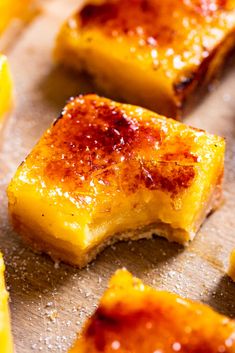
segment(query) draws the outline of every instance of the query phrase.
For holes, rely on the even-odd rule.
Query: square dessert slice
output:
[[[4,115],[10,107],[12,100],[12,82],[9,68],[8,64],[7,59],[5,56],[0,54],[0,127],[1,125],[1,121]]]
[[[93,315],[87,322],[79,338],[69,353],[110,353],[116,351],[120,353],[164,353],[182,352],[187,353],[217,353],[221,352],[230,353],[235,353],[235,322],[215,312],[205,305],[187,300],[171,293],[156,290],[143,284],[139,279],[132,277],[130,273],[125,270],[120,270],[112,278],[108,288],[101,299],[98,308]]]
[[[181,114],[181,109],[185,100],[195,88],[209,82],[218,72],[230,50],[235,46],[235,0],[160,0],[116,0],[112,1],[101,1],[84,6],[64,24],[58,36],[55,53],[57,60],[73,68],[90,73],[103,93],[116,99],[148,108],[166,116],[175,118]]]
[[[208,213],[217,206],[221,195],[221,181],[223,176],[225,143],[223,138],[198,130],[139,107],[119,103],[93,95],[85,95],[69,100],[60,117],[46,133],[18,169],[8,188],[9,209],[15,230],[32,243],[56,257],[79,266],[85,265],[106,245],[120,239],[135,239],[152,236],[153,233],[184,244],[193,238]]]
[[[235,281],[235,248],[231,253],[230,257],[230,261],[229,266],[228,275],[233,279],[231,280]]]
[[[8,298],[9,296],[7,290],[6,292],[4,274],[5,268],[2,255],[0,252],[0,352],[3,353],[13,353],[13,347],[11,331],[10,324],[10,318],[8,304]]]

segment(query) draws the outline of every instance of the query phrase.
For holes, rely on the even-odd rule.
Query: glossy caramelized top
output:
[[[42,183],[59,188],[73,195],[75,199],[79,199],[83,193],[93,196],[102,192],[109,193],[122,191],[127,194],[135,192],[140,188],[147,188],[151,190],[161,190],[168,192],[170,196],[176,196],[184,190],[190,187],[196,177],[198,161],[198,149],[203,148],[200,144],[200,139],[205,137],[205,133],[188,127],[171,119],[167,119],[149,111],[137,107],[116,103],[104,98],[92,95],[78,97],[69,101],[61,116],[46,133],[27,159],[28,170],[26,174],[34,180],[42,177]],[[214,144],[214,139],[206,141]]]
[[[235,352],[235,322],[214,312],[207,306],[189,301],[171,293],[158,291],[143,285],[141,281],[132,277],[126,270],[120,270],[114,275],[109,288],[104,295],[98,308],[93,316],[88,322],[81,336],[81,339],[70,353],[94,353],[98,352],[107,353],[115,352],[126,353],[171,353],[175,352],[188,353],[222,353]]]
[[[227,33],[235,29],[235,0],[134,0],[119,0],[99,5],[86,5],[79,14],[80,23],[83,29],[96,29],[100,30],[107,36],[115,39],[121,44],[123,39],[127,40],[130,50],[130,55],[145,60],[151,58],[153,69],[162,68],[166,70],[166,75],[170,76],[181,70],[190,66],[198,66],[202,60],[206,58],[213,49]]]

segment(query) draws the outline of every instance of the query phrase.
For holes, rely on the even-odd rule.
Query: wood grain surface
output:
[[[63,264],[55,263],[47,256],[35,254],[25,246],[12,230],[8,221],[7,210],[6,187],[18,164],[22,161],[43,132],[58,115],[66,100],[72,95],[76,95],[82,92],[93,92],[94,88],[90,85],[87,76],[77,76],[58,67],[53,63],[52,52],[55,36],[61,23],[72,10],[78,6],[79,0],[63,1],[59,0],[43,1],[42,12],[21,34],[8,51],[15,85],[15,106],[7,121],[1,138],[0,165],[0,244],[7,266],[6,276],[11,298],[12,322],[16,353],[42,352],[66,352],[87,316],[94,310],[111,274],[117,269],[124,266],[147,283],[156,288],[165,289],[208,304],[220,312],[235,318],[235,285],[226,275],[229,252],[235,245],[235,69],[234,56],[230,61],[222,80],[217,87],[212,86],[210,91],[200,103],[185,119],[185,123],[225,136],[227,141],[225,182],[224,183],[224,201],[222,207],[208,218],[195,240],[186,248],[170,243],[160,238],[150,240],[116,244],[106,250],[87,268],[80,270]]]

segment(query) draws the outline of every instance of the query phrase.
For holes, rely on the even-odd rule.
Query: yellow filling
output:
[[[12,102],[12,82],[9,67],[7,60],[7,59],[4,55],[0,55],[0,125],[2,119],[4,115],[8,110],[9,109]]]
[[[4,272],[5,268],[2,256],[0,253],[0,352],[3,353],[13,353],[13,345],[10,327],[10,318],[8,306],[8,292],[7,292],[5,287]]]

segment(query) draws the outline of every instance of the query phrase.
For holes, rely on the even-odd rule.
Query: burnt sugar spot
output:
[[[182,190],[182,189],[186,189],[190,187],[195,176],[195,169],[193,165],[178,165],[177,162],[173,163],[167,163],[162,161],[156,164],[148,162],[143,163],[141,171],[141,178],[144,183],[145,187],[151,190],[155,190],[158,189],[166,191],[172,194],[176,194]]]
[[[132,37],[136,37],[142,40],[142,44],[153,46],[157,44],[171,42],[174,35],[174,30],[162,20],[163,8],[156,3],[155,4],[151,1],[145,0],[132,0],[128,1],[124,0],[120,0],[113,3],[107,3],[99,6],[91,5],[86,5],[80,13],[82,27],[97,26],[103,29],[107,35],[115,37],[121,35]]]
[[[160,307],[154,308],[153,312],[147,309],[149,304],[153,304],[147,301],[143,301],[142,308],[138,309],[135,311],[129,312],[129,307],[122,302],[118,302],[113,305],[111,309],[106,310],[105,306],[100,306],[96,311],[91,320],[87,328],[86,333],[86,339],[93,341],[95,347],[98,351],[102,352],[106,352],[110,346],[110,344],[115,337],[119,339],[120,343],[126,341],[126,347],[128,347],[127,338],[128,333],[131,331],[134,333],[136,328],[142,325],[142,331],[145,332],[146,327],[146,323],[153,323],[154,316],[158,317],[159,324],[163,319],[164,315]]]
[[[48,159],[43,158],[44,168],[44,174],[48,180],[61,185],[71,191],[93,184],[97,182],[104,188],[113,184],[127,193],[134,193],[140,186],[153,190],[164,190],[174,195],[190,186],[196,174],[195,167],[198,158],[190,152],[191,140],[186,141],[178,137],[172,137],[171,144],[166,140],[167,133],[166,126],[163,130],[162,120],[152,117],[150,112],[149,120],[138,118],[135,110],[128,112],[119,105],[93,95],[88,96],[81,96],[68,103],[63,113],[63,117],[58,120],[45,137],[44,142],[48,151]]]
[[[96,310],[96,311],[87,329],[86,333],[87,339],[91,338],[94,342],[95,347],[99,351],[104,351],[106,343],[105,332],[105,331],[110,329],[115,332],[116,331],[120,330],[121,320],[117,316],[113,315],[108,315],[102,307],[101,307]]]

